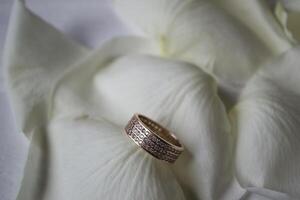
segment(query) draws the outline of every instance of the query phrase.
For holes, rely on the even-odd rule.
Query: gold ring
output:
[[[156,158],[162,160],[166,161],[170,163],[174,163],[184,149],[178,139],[169,131],[156,122],[143,115],[135,113],[133,116],[125,127],[125,131],[128,136],[139,146]]]

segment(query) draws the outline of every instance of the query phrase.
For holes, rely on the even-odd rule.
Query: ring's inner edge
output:
[[[182,147],[182,146],[177,139],[172,136],[169,131],[157,123],[146,117],[142,115],[138,115],[138,116],[143,123],[153,132],[166,141],[172,144],[177,146]]]

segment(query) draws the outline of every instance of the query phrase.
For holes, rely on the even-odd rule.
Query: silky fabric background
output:
[[[116,35],[126,34],[127,30],[122,25],[112,10],[109,1],[103,0],[89,0],[85,1],[77,0],[51,0],[46,1],[32,0],[27,0],[26,3],[29,8],[43,19],[76,41],[85,46],[92,48],[99,46],[106,40],[111,38]],[[15,119],[12,113],[11,106],[8,100],[7,93],[5,89],[3,78],[2,55],[9,19],[14,0],[0,0],[0,87],[0,200],[14,200],[18,192],[28,151],[29,143],[26,137],[22,133],[18,133],[15,123]]]

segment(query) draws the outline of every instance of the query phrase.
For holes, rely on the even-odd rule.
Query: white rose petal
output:
[[[259,187],[285,193],[297,199],[300,198],[299,187],[300,189],[300,136],[299,132],[300,128],[300,86],[299,59],[300,51],[298,47],[289,51],[285,54],[274,61],[256,75],[247,85],[241,96],[241,100],[232,113],[233,119],[236,123],[237,142],[236,155],[236,169],[237,177],[241,185],[245,187]]]
[[[141,34],[145,35],[160,44],[161,48],[161,55],[167,57],[184,60],[193,63],[216,76],[220,80],[230,85],[240,85],[251,76],[260,65],[273,54],[273,50],[264,45],[260,38],[250,31],[247,27],[215,5],[208,1],[186,0],[115,0],[115,6],[122,19]]]
[[[63,73],[73,64],[87,54],[87,50],[81,46],[72,42],[59,32],[26,9],[22,1],[16,1],[12,15],[5,47],[4,63],[4,67],[7,71],[7,77],[8,88],[11,92],[11,96],[13,101],[19,128],[28,136],[34,132],[34,128],[44,123],[47,119],[47,104],[50,98],[49,94],[53,86]]]
[[[280,24],[275,16],[271,7],[266,0],[214,0],[217,4],[223,7],[228,13],[232,15],[243,24],[248,27],[251,32],[255,33],[257,37],[261,39],[261,42],[265,44],[275,55],[282,53],[292,47],[293,40],[286,34],[286,30]]]
[[[160,162],[141,149],[129,139],[122,130],[122,128],[103,120],[94,119],[83,116],[83,117],[54,120],[49,125],[47,129],[47,134],[34,137],[42,137],[48,145],[44,145],[41,151],[43,151],[42,156],[37,156],[39,151],[32,149],[42,141],[33,140],[31,147],[31,163],[35,162],[40,164],[40,171],[27,165],[25,176],[21,190],[18,197],[19,200],[39,200],[43,199],[48,200],[64,199],[81,200],[85,199],[92,200],[104,199],[125,200],[155,200],[159,199],[166,200],[185,200],[182,190],[169,167],[165,162]]]
[[[73,110],[79,107],[84,108],[86,112],[96,116],[101,116],[124,126],[134,112],[140,112],[152,118],[165,125],[175,132],[187,149],[175,165],[175,171],[185,188],[186,194],[191,197],[195,195],[199,198],[212,199],[222,194],[231,180],[231,162],[232,156],[230,128],[225,109],[217,94],[216,82],[210,76],[195,66],[182,62],[157,57],[141,55],[127,56],[110,63],[99,64],[97,68],[92,66],[76,71],[61,83],[56,92],[54,107],[61,105],[70,106],[67,110]]]
[[[299,23],[300,17],[300,2],[296,0],[297,1],[291,0],[286,0],[281,2],[277,2],[275,12],[275,14],[278,19],[281,23],[285,30],[291,38],[293,38],[295,43],[298,43],[300,40],[300,27]]]

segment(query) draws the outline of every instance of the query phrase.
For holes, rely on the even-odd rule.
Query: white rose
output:
[[[259,1],[217,0],[213,1],[193,0],[115,0],[115,5],[121,17],[133,30],[133,36],[112,39],[97,50],[89,50],[76,44],[26,9],[23,2],[17,1],[14,10],[7,39],[4,63],[7,70],[7,82],[20,128],[32,142],[18,200],[81,200],[86,199],[139,200],[258,199],[296,199],[300,198],[300,97],[299,48],[286,27],[279,22],[266,2]],[[168,165],[153,158],[135,145],[122,132],[122,128],[134,112],[140,112],[158,121],[176,133],[186,150],[174,165]]]

